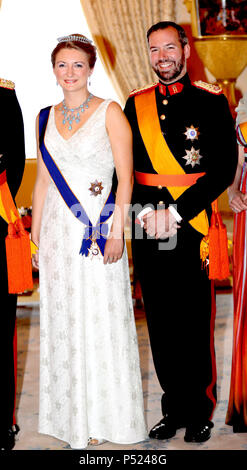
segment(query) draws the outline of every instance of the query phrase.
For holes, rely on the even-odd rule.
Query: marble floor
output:
[[[184,429],[179,430],[174,438],[166,441],[147,440],[133,445],[118,445],[107,442],[99,447],[90,448],[99,451],[130,450],[145,451],[193,450],[247,450],[247,434],[233,434],[231,427],[224,424],[228,399],[231,363],[232,337],[232,292],[217,294],[217,311],[215,336],[218,377],[218,402],[214,418],[215,425],[212,431],[212,439],[202,444],[189,444],[184,442]],[[17,419],[21,428],[16,445],[15,450],[70,450],[69,444],[46,435],[42,435],[37,432],[38,422],[39,357],[39,305],[37,300],[32,303],[19,305],[17,313],[18,323],[18,366]],[[161,419],[160,404],[161,390],[154,369],[150,350],[144,311],[136,308],[135,314],[140,353],[146,418],[148,428],[152,427],[155,423]]]

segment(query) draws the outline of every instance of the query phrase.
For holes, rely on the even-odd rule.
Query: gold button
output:
[[[162,185],[158,185],[157,187],[158,189],[162,189]]]
[[[164,203],[164,201],[159,201],[158,205],[163,205]]]
[[[160,117],[161,120],[165,120],[166,118],[166,117],[163,113]]]
[[[169,104],[168,103],[168,100],[166,99],[165,99],[161,102],[165,105]]]

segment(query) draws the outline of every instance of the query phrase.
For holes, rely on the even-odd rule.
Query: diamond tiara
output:
[[[77,41],[85,43],[92,44],[92,41],[85,37],[86,36],[69,35],[68,36],[64,36],[57,39],[59,43],[64,42]]]

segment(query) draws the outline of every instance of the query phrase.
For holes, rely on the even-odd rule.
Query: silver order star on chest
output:
[[[200,131],[199,133],[198,128],[195,128],[192,124],[190,127],[186,127],[186,132],[184,132],[185,137],[186,135],[186,140],[190,140],[192,141],[199,138],[197,137],[200,135]]]
[[[200,164],[200,160],[202,157],[199,152],[201,151],[199,149],[197,150],[193,147],[192,146],[191,150],[186,150],[186,155],[183,157],[182,158],[186,160],[186,165],[192,164],[190,165],[193,167]]]
[[[95,182],[91,183],[91,187],[88,189],[91,191],[91,195],[96,196],[101,194],[103,189],[105,188],[102,186],[102,182],[98,182],[96,179]]]

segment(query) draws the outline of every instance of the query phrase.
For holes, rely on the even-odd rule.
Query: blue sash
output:
[[[95,226],[93,226],[90,220],[80,202],[71,190],[44,144],[44,138],[51,107],[50,105],[49,107],[42,109],[39,116],[39,145],[43,160],[48,170],[50,175],[66,204],[72,212],[74,216],[82,222],[86,227],[86,228],[80,251],[81,256],[82,255],[88,256],[90,248],[93,242],[97,243],[102,255],[104,255],[104,250],[108,232],[108,226],[106,222],[114,212],[114,197],[112,191],[110,193],[102,210]]]

